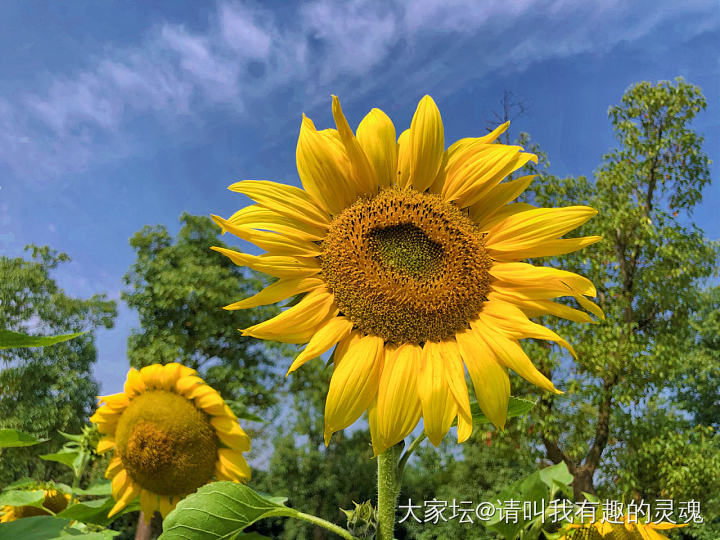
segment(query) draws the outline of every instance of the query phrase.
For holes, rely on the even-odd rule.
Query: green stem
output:
[[[316,516],[300,512],[292,513],[292,517],[303,520],[324,528],[348,540],[354,540],[354,537],[346,530],[330,522]]]
[[[398,478],[401,479],[405,467],[410,457],[417,448],[427,437],[426,433],[423,431],[408,447],[404,454],[400,458],[397,468],[398,472]]]
[[[399,494],[400,484],[400,478],[398,472],[398,457],[401,449],[399,444],[388,449],[377,457],[378,467],[378,517],[377,540],[394,540],[394,531],[396,507],[397,498]]]

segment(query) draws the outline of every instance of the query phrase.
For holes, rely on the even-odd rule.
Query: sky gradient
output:
[[[494,2],[423,0],[410,3],[321,0],[296,4],[281,2],[198,2],[171,0],[148,3],[117,0],[59,2],[12,0],[0,4],[0,193],[0,254],[21,257],[24,244],[35,243],[68,253],[73,260],[53,274],[67,293],[84,297],[103,292],[120,303],[116,328],[97,332],[98,362],[94,372],[105,394],[120,390],[127,369],[126,338],[138,319],[120,300],[123,276],[135,259],[127,240],[145,224],[162,224],[175,234],[181,213],[230,215],[249,201],[225,188],[240,179],[269,179],[298,185],[294,152],[303,112],[320,128],[331,127],[330,95],[338,95],[353,129],[372,107],[382,108],[393,120],[399,133],[408,127],[418,100],[427,93],[433,96],[444,118],[446,143],[484,133],[506,89],[526,104],[526,112],[512,123],[512,134],[525,130],[547,152],[554,175],[592,175],[603,155],[615,145],[607,111],[633,82],[667,80],[680,76],[701,88],[709,104],[692,126],[705,137],[704,151],[714,160],[711,171],[716,183],[707,189],[693,218],[711,239],[720,239],[718,164],[720,141],[720,66],[717,53],[720,40],[720,8],[717,2],[575,2],[571,0]]]

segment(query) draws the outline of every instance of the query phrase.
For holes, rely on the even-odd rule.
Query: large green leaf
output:
[[[5,539],[12,540],[16,539],[49,540],[54,539],[60,536],[62,530],[69,524],[68,520],[58,518],[51,516],[36,516],[20,519],[5,523],[0,523],[0,539]]]
[[[270,498],[259,494],[243,484],[228,482],[215,482],[202,487],[195,493],[182,500],[172,512],[168,515],[163,524],[164,531],[160,538],[162,540],[185,540],[230,539],[258,520],[269,517],[295,517],[298,512],[279,503],[277,498]]]
[[[99,496],[109,496],[111,493],[111,481],[101,481],[91,484],[87,489],[77,488],[73,489],[73,492],[78,495]]]
[[[66,465],[72,468],[75,460],[79,452],[60,451],[62,452],[40,455],[39,457],[44,460],[49,461],[53,461],[61,463]]]
[[[0,507],[5,505],[16,506],[34,506],[41,507],[44,500],[44,492],[41,488],[40,490],[25,491],[21,490],[7,490],[1,493],[0,494]]]
[[[12,429],[0,429],[0,448],[13,447],[23,447],[35,445],[46,441],[49,439],[38,439],[32,435],[24,432]]]
[[[0,330],[0,349],[35,347],[45,347],[69,340],[79,336],[86,332],[82,332],[55,336],[31,336],[7,330]]]

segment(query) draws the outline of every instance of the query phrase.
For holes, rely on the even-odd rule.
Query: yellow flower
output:
[[[236,417],[217,392],[203,381],[194,370],[176,363],[166,365],[154,364],[141,369],[129,371],[123,392],[98,398],[101,405],[91,419],[105,436],[98,444],[98,454],[114,449],[114,455],[109,464],[105,476],[112,480],[112,494],[116,501],[108,516],[116,514],[139,495],[142,511],[149,519],[157,509],[164,518],[181,499],[213,479],[245,482],[250,478],[250,470],[242,454],[250,450],[250,439],[239,425]]]
[[[598,241],[599,237],[559,239],[597,214],[590,207],[538,208],[523,203],[509,204],[532,182],[530,175],[501,183],[506,176],[537,157],[519,147],[492,143],[508,127],[506,123],[484,137],[461,139],[445,150],[442,119],[433,100],[427,95],[420,101],[410,127],[397,138],[392,121],[381,111],[373,108],[353,134],[335,96],[332,109],[337,129],[317,130],[310,119],[303,117],[297,148],[297,168],[304,189],[265,181],[244,180],[229,187],[258,203],[242,209],[228,219],[212,216],[221,228],[268,251],[258,257],[223,248],[214,248],[236,263],[279,278],[258,294],[225,307],[232,310],[272,303],[300,294],[301,300],[275,317],[244,330],[242,335],[307,345],[290,367],[289,372],[334,347],[334,368],[325,408],[325,441],[368,411],[376,454],[405,438],[423,417],[425,430],[432,443],[438,446],[457,417],[459,442],[470,437],[472,422],[465,372],[466,367],[481,409],[496,426],[504,426],[510,390],[508,368],[545,390],[559,392],[522,351],[518,339],[536,338],[554,341],[574,353],[571,346],[554,332],[528,319],[546,313],[577,321],[592,321],[586,313],[551,300],[560,296],[573,296],[580,306],[601,317],[600,309],[585,297],[597,294],[591,281],[570,272],[527,264],[519,260],[568,253]]]
[[[1,508],[2,514],[0,516],[0,523],[8,522],[27,517],[56,514],[60,512],[66,508],[70,500],[70,496],[52,488],[43,489],[44,493],[44,498],[42,507],[28,506],[16,506],[6,505]]]
[[[656,531],[683,527],[687,524],[675,524],[667,522],[653,523],[628,523],[627,516],[624,518],[625,523],[612,524],[604,521],[599,521],[588,524],[573,524],[567,525],[565,534],[557,540],[670,540],[666,536]]]

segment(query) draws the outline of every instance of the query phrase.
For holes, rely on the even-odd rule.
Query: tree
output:
[[[678,79],[675,84],[665,81],[655,84],[640,82],[627,89],[620,105],[609,108],[609,115],[620,146],[605,155],[593,183],[582,177],[561,179],[545,174],[531,186],[528,201],[543,207],[585,203],[599,210],[598,216],[576,232],[580,235],[602,235],[603,241],[589,248],[545,262],[588,276],[598,288],[598,303],[607,317],[594,326],[546,321],[576,344],[579,360],[573,364],[561,360],[554,351],[535,344],[529,344],[547,374],[566,388],[567,396],[541,400],[543,415],[538,424],[548,458],[557,463],[564,460],[574,477],[575,497],[582,498],[582,492],[596,493],[594,477],[603,462],[605,450],[611,445],[616,456],[628,449],[621,444],[624,427],[653,417],[653,407],[661,403],[662,392],[679,379],[687,354],[687,344],[694,336],[690,322],[698,304],[698,287],[713,271],[718,255],[718,244],[708,241],[691,219],[693,207],[701,200],[703,188],[710,182],[708,157],[702,152],[702,137],[690,129],[691,120],[706,106],[700,89]]]
[[[241,416],[247,407],[265,408],[276,402],[274,390],[279,378],[274,367],[281,350],[277,347],[265,345],[253,339],[241,337],[237,329],[247,327],[269,318],[279,310],[275,307],[263,307],[227,312],[220,307],[255,294],[264,283],[258,274],[236,266],[225,257],[211,250],[211,246],[227,247],[219,238],[219,228],[208,218],[184,213],[180,219],[183,225],[174,241],[163,226],[146,226],[131,238],[130,243],[137,255],[137,259],[123,279],[128,288],[122,294],[122,299],[139,314],[140,328],[132,330],[128,343],[128,355],[132,366],[139,367],[155,363],[179,362],[200,371],[204,379],[227,399],[239,401],[232,405]]]
[[[56,451],[65,442],[57,431],[78,432],[95,406],[98,386],[91,376],[92,366],[97,357],[93,332],[97,327],[112,328],[116,312],[116,304],[104,295],[95,295],[88,299],[70,298],[49,275],[60,264],[70,260],[66,254],[56,252],[47,247],[25,247],[31,254],[31,259],[0,257],[0,328],[35,335],[51,335],[81,332],[88,332],[74,339],[45,348],[1,349],[0,356],[4,365],[0,375],[0,427],[19,429],[52,441],[31,449],[8,449],[1,451],[0,483],[6,483],[22,476],[30,476],[40,480],[48,480],[66,472],[61,466],[39,460],[36,455]]]

